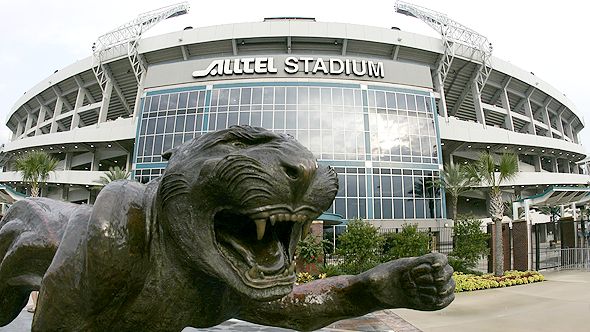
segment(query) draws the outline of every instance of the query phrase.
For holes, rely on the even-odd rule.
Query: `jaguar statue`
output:
[[[387,262],[361,274],[328,278],[296,286],[295,252],[298,241],[308,232],[312,221],[330,206],[338,190],[337,176],[333,169],[318,165],[312,153],[290,136],[248,126],[235,127],[205,134],[163,155],[170,161],[162,176],[146,184],[132,181],[115,181],[102,188],[93,206],[80,205],[43,198],[24,199],[13,204],[0,223],[0,326],[7,325],[20,314],[31,291],[40,290],[38,303],[32,324],[32,331],[180,331],[185,327],[211,327],[233,318],[261,324],[303,330],[317,329],[338,320],[362,315],[385,308],[411,308],[421,310],[436,310],[446,307],[453,299],[454,284],[451,278],[452,270],[443,255],[433,254]]]

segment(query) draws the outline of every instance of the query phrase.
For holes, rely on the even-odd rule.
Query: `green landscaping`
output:
[[[507,271],[501,276],[495,276],[491,274],[479,275],[469,274],[465,274],[461,272],[456,272],[452,275],[456,283],[455,290],[456,293],[461,292],[495,288],[506,287],[544,281],[545,279],[543,275],[535,271]]]

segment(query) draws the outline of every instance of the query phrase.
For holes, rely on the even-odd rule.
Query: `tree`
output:
[[[430,252],[429,244],[430,238],[428,234],[424,232],[418,231],[416,224],[404,224],[402,227],[402,231],[398,233],[393,232],[385,234],[385,242],[383,248],[384,256],[386,261],[407,257],[414,257],[423,255]]]
[[[496,276],[501,276],[504,272],[502,233],[502,220],[505,208],[502,197],[501,185],[505,182],[515,177],[518,171],[518,159],[516,155],[511,153],[504,154],[500,157],[498,166],[497,167],[493,156],[488,152],[482,152],[478,160],[468,166],[467,169],[471,177],[479,179],[482,185],[489,187],[489,213],[494,224],[495,232],[494,238],[495,248],[494,253],[495,261],[494,272]]]
[[[379,264],[381,260],[383,237],[379,234],[378,229],[369,223],[359,219],[355,219],[348,223],[346,232],[339,236],[340,245],[337,249],[337,254],[342,256],[344,262],[341,269],[346,273],[351,274],[356,274],[369,269]]]
[[[50,173],[54,171],[57,165],[58,161],[43,151],[31,151],[16,160],[15,164],[16,170],[20,172],[24,182],[27,182],[31,184],[31,197],[39,197],[39,188],[48,178]]]
[[[489,249],[488,244],[489,235],[481,230],[481,220],[477,219],[472,216],[461,216],[454,222],[454,246],[453,250],[449,255],[458,261],[455,264],[451,264],[456,271],[470,273],[469,269],[474,269],[481,256],[488,254]]]
[[[127,171],[122,169],[118,166],[113,167],[109,167],[109,171],[105,172],[105,176],[101,176],[98,182],[102,184],[102,185],[106,185],[113,181],[127,179],[130,177],[130,172]]]
[[[458,198],[462,193],[472,189],[473,184],[476,182],[470,174],[465,166],[458,164],[454,164],[445,164],[443,171],[441,171],[439,181],[441,186],[445,187],[445,192],[451,197],[451,219],[456,221],[457,213],[457,206]]]

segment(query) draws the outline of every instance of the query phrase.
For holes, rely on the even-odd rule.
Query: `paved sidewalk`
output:
[[[585,331],[590,331],[590,272],[580,271],[548,271],[543,273],[548,281],[526,285],[457,294],[455,301],[448,307],[440,311],[434,312],[421,312],[402,309],[393,310],[398,315],[418,328],[426,332],[496,331],[509,332],[533,331],[537,332],[548,331],[566,331],[570,332]]]
[[[526,285],[457,294],[455,301],[448,308],[435,312],[424,312],[402,309],[381,311],[353,319],[340,321],[320,330],[324,332],[351,331],[444,332],[500,331],[505,332],[528,331],[543,332],[566,331],[570,332],[590,331],[590,272],[576,271],[562,271],[558,272],[543,272],[548,281]],[[207,329],[185,328],[183,332],[208,331],[291,331],[291,330],[262,326],[232,319],[218,326]],[[7,326],[0,328],[0,332],[21,332],[30,331],[32,314],[23,311],[16,320]]]
[[[353,319],[339,321],[319,331],[324,332],[368,331],[384,331],[407,332],[421,332],[410,324],[406,322],[390,310],[384,310]],[[292,330],[253,324],[235,319],[231,319],[215,327],[203,329],[189,328],[185,328],[182,332],[194,332],[201,331],[214,332],[212,331],[223,332],[237,331],[246,332],[271,332],[294,331]],[[4,327],[0,327],[0,332],[26,332],[30,330],[32,319],[32,314],[23,310],[16,320]]]

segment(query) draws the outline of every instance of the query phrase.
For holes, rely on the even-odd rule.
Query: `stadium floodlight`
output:
[[[107,61],[126,55],[129,59],[136,79],[139,84],[145,71],[145,65],[138,51],[138,43],[143,33],[158,23],[166,19],[186,14],[190,8],[188,2],[183,2],[143,13],[136,18],[122,25],[99,37],[92,47],[93,53],[93,70],[101,88],[104,94],[107,82],[110,80],[108,71],[103,64]]]
[[[491,57],[493,47],[486,37],[450,18],[445,14],[423,7],[397,0],[395,6],[395,12],[419,19],[441,34],[444,48],[444,52],[442,60],[437,68],[443,83],[446,78],[457,51],[461,50],[460,54],[465,55],[470,53],[470,58],[479,60],[481,64],[476,77],[476,83],[477,89],[480,94],[492,70]]]

